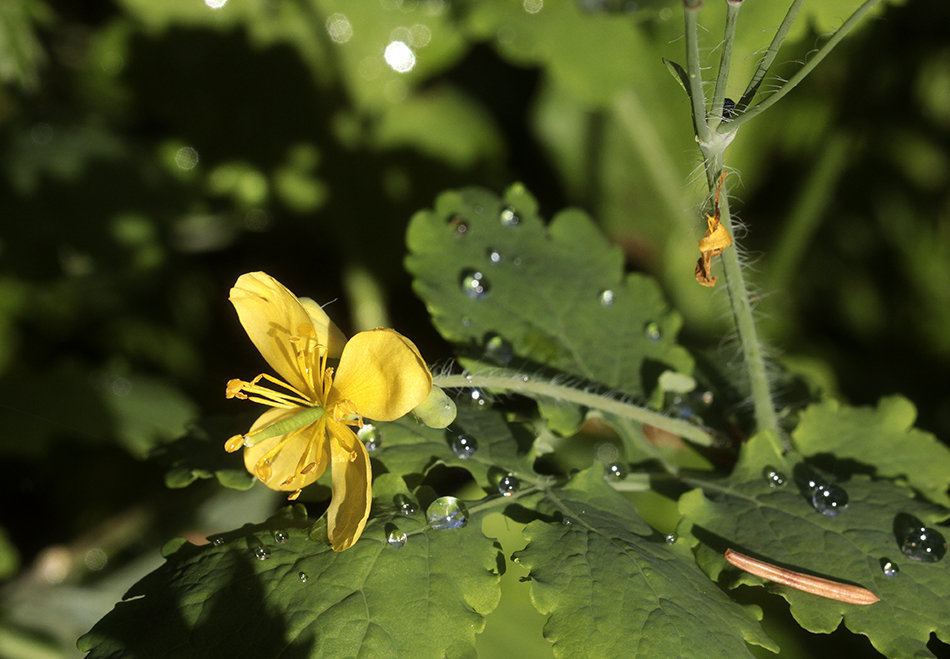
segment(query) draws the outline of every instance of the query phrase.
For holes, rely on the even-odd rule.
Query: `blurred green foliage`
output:
[[[232,513],[212,483],[169,493],[160,461],[144,459],[158,446],[182,436],[196,418],[235,412],[222,398],[224,381],[261,368],[226,302],[228,287],[242,271],[266,269],[290,287],[334,302],[334,315],[348,331],[386,322],[413,338],[431,362],[448,356],[403,270],[405,228],[410,216],[446,188],[526,182],[545,213],[576,204],[598,219],[631,268],[655,274],[684,320],[684,338],[694,348],[715,350],[728,327],[726,298],[697,287],[692,277],[703,192],[686,100],[660,60],[682,54],[680,12],[673,2],[651,2],[640,13],[608,0],[533,1],[343,0],[118,0],[102,3],[8,0],[0,4],[0,342],[0,461],[7,476],[0,484],[0,578],[9,580],[0,597],[0,656],[60,656],[123,593],[150,550],[172,534],[205,534],[247,521],[247,510]],[[950,6],[940,0],[914,0],[885,7],[764,120],[749,123],[729,152],[743,184],[734,190],[758,284],[765,340],[782,348],[786,365],[857,404],[899,391],[916,402],[921,427],[950,437],[950,396],[941,383],[950,358],[950,53],[945,32]],[[780,3],[746,0],[733,70],[737,96],[784,10]],[[828,0],[805,9],[774,73],[785,76],[858,2]],[[45,617],[12,614],[37,583],[46,597],[69,603]],[[723,12],[707,1],[704,54],[713,65]],[[406,59],[385,61],[386,45],[399,41],[413,53],[411,70]],[[85,560],[96,547],[109,547],[107,563]],[[51,562],[50,550],[64,550],[67,562]],[[87,596],[62,600],[66,587]],[[261,516],[272,501],[262,492]]]

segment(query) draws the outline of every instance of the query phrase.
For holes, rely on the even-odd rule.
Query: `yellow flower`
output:
[[[377,329],[356,334],[348,341],[314,300],[298,298],[274,278],[260,271],[241,275],[230,292],[231,301],[248,336],[281,379],[264,373],[247,382],[235,379],[228,382],[226,396],[250,400],[272,407],[257,419],[247,434],[231,437],[224,447],[232,453],[243,446],[246,469],[272,489],[291,491],[289,499],[295,499],[303,488],[317,480],[332,462],[332,497],[328,512],[328,535],[334,551],[346,550],[359,538],[368,516],[371,502],[371,467],[367,451],[351,427],[361,427],[364,417],[384,422],[400,418],[428,398],[433,389],[431,375],[414,343],[391,329]],[[336,369],[327,366],[327,360],[340,358]]]

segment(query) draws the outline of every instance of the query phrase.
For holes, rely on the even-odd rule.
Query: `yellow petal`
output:
[[[305,307],[294,294],[272,277],[262,272],[242,274],[231,289],[229,298],[237,312],[241,323],[250,338],[267,362],[287,383],[301,391],[310,394],[312,387],[303,370],[315,367],[316,358],[301,360],[298,356],[299,351],[306,349],[308,341],[334,349],[339,349],[343,337],[318,306],[314,304],[322,316]]]
[[[270,473],[263,484],[274,490],[289,491],[297,490],[313,483],[324,473],[329,461],[327,448],[326,427],[322,420],[297,430],[295,435],[269,460]],[[245,448],[244,455],[245,465],[250,474],[257,475],[256,467],[259,461],[288,437],[288,435],[279,435],[261,441],[253,446]],[[284,420],[300,412],[300,408],[288,409],[273,408],[266,411],[255,421],[249,432],[259,429]],[[315,463],[315,467],[311,468],[307,473],[295,476],[302,461],[304,465]]]
[[[352,546],[359,539],[369,515],[371,500],[371,468],[369,456],[362,443],[350,428],[331,419],[327,419],[326,424],[331,437],[330,446],[332,457],[332,498],[327,513],[328,535],[333,551],[342,551]]]
[[[344,348],[327,403],[328,408],[342,400],[350,400],[362,416],[379,421],[389,421],[400,418],[425,400],[431,391],[432,381],[431,375],[417,348],[410,340],[392,329],[378,329],[358,333],[348,341]]]
[[[342,331],[335,325],[320,305],[310,298],[302,297],[298,300],[310,317],[315,328],[320,345],[327,346],[329,357],[338,359],[346,342],[346,338]]]

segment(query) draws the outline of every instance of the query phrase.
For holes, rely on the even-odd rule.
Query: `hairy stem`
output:
[[[725,28],[719,68],[709,115],[710,128],[714,130],[721,123],[723,111],[726,88],[728,80],[736,29],[738,13],[742,5],[741,2],[728,2]]]
[[[699,444],[708,446],[713,444],[713,439],[709,432],[684,420],[670,417],[646,408],[553,382],[532,379],[525,376],[509,375],[446,375],[433,377],[433,383],[444,388],[469,388],[476,387],[494,390],[501,390],[533,397],[540,396],[575,404],[662,429]]]
[[[805,0],[793,0],[791,5],[751,80],[737,104],[736,111],[740,113],[745,112],[758,90],[761,83],[775,59],[799,11]]]
[[[685,30],[685,35],[687,55],[687,71],[695,132],[700,142],[708,142],[710,135],[710,131],[706,120],[705,97],[703,89],[698,40],[698,20],[702,2],[695,0],[684,0]]]
[[[817,66],[857,24],[857,23],[882,0],[866,0],[841,26],[823,46],[816,52],[814,56],[777,90],[761,102],[750,108],[731,121],[728,125],[730,130],[734,130],[741,124],[771,107],[807,77]]]

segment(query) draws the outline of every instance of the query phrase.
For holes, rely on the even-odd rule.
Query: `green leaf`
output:
[[[534,521],[524,529],[529,545],[515,556],[518,562],[530,569],[532,599],[539,611],[548,616],[544,634],[553,644],[557,657],[661,657],[694,656],[701,647],[703,656],[750,657],[746,642],[777,650],[749,612],[733,602],[702,574],[683,542],[668,545],[639,517],[632,504],[605,483],[600,470],[592,469],[581,473],[566,488],[550,491],[547,503],[562,515],[565,522]]]
[[[843,621],[852,632],[864,634],[880,652],[891,657],[932,656],[925,647],[932,631],[945,640],[950,638],[950,561],[923,563],[908,559],[900,550],[902,520],[911,515],[930,527],[950,516],[950,511],[912,499],[912,491],[887,481],[873,481],[862,474],[840,484],[849,494],[848,508],[833,518],[819,514],[791,479],[782,487],[770,488],[765,478],[755,472],[765,466],[748,457],[767,441],[757,436],[744,447],[743,463],[731,479],[717,484],[707,483],[681,497],[680,509],[693,525],[692,533],[720,555],[728,547],[783,567],[865,587],[877,595],[881,601],[865,607],[823,598],[782,586],[773,589],[789,602],[792,615],[805,628],[816,633],[830,633]],[[714,577],[724,566],[722,559],[707,555],[706,567]],[[885,576],[881,564],[890,559],[901,571],[894,577]],[[758,578],[743,578],[741,583],[762,583]]]
[[[206,419],[191,427],[186,434],[174,441],[158,446],[152,453],[150,457],[169,466],[165,479],[166,486],[172,488],[184,488],[199,479],[215,478],[226,487],[243,490],[250,488],[256,479],[246,471],[241,453],[229,454],[223,449],[226,438],[248,429],[257,415],[245,415],[237,420],[230,418],[220,418]]]
[[[521,477],[533,473],[530,461],[519,454],[518,444],[509,426],[500,413],[475,409],[464,403],[459,408],[455,423],[445,430],[428,428],[407,418],[394,422],[376,424],[381,446],[370,453],[372,460],[381,464],[385,471],[403,476],[426,473],[436,463],[467,469],[481,487],[493,491],[496,485],[491,476],[500,469]],[[477,448],[472,456],[462,459],[452,451],[452,444],[460,435],[475,441]]]
[[[410,252],[406,265],[415,278],[414,289],[427,304],[437,329],[449,340],[475,350],[488,349],[490,359],[493,343],[510,346],[504,361],[527,361],[534,370],[542,365],[630,395],[643,395],[654,386],[663,365],[682,372],[691,372],[693,360],[674,340],[682,320],[668,308],[656,283],[645,275],[624,275],[622,250],[608,243],[584,212],[573,209],[562,211],[546,227],[538,214],[536,200],[520,185],[513,185],[502,198],[482,189],[471,188],[443,193],[436,201],[435,209],[418,212],[409,225],[407,240]]]
[[[806,455],[826,453],[834,455],[838,459],[851,459],[873,468],[873,474],[880,477],[900,478],[935,502],[945,505],[950,504],[950,498],[947,491],[950,486],[950,450],[929,433],[913,428],[916,412],[912,403],[903,397],[894,396],[881,399],[876,408],[864,407],[856,408],[845,406],[831,399],[806,408],[792,437],[797,448]]]
[[[436,531],[427,528],[420,513],[398,517],[399,527],[409,535],[402,549],[388,545],[385,518],[371,519],[360,541],[346,552],[333,552],[326,543],[310,540],[302,505],[292,513],[224,535],[202,548],[187,543],[169,555],[165,564],[133,586],[121,603],[78,642],[91,659],[108,657],[315,656],[396,656],[433,657],[473,655],[475,635],[484,627],[484,618],[497,604],[499,596],[498,548],[474,523],[460,529]],[[324,524],[312,536],[326,538]]]

